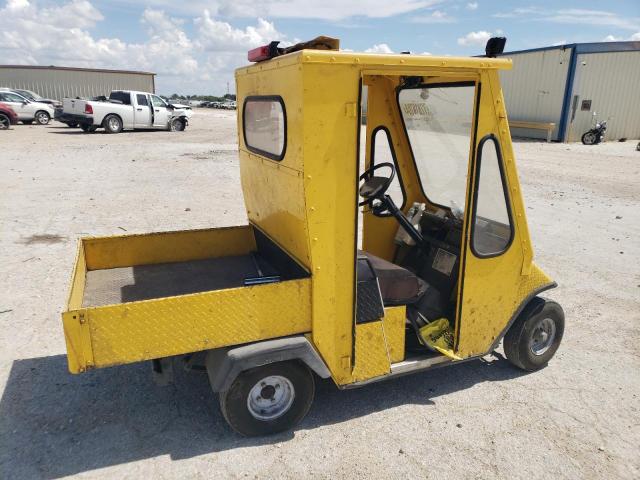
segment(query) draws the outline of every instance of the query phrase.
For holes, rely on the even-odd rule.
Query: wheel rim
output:
[[[0,116],[0,129],[8,129],[9,127],[9,120],[8,118],[4,116]]]
[[[247,400],[247,406],[250,413],[255,419],[266,421],[273,420],[282,416],[288,411],[293,403],[295,396],[295,390],[292,383],[286,378],[282,376],[275,375],[266,377],[257,382],[250,390]]]
[[[43,113],[39,113],[41,114],[38,114],[37,119],[38,123],[43,124],[44,124],[48,123],[49,119],[47,114]]]
[[[553,344],[556,334],[556,326],[554,321],[550,318],[546,318],[537,324],[532,333],[529,344],[531,352],[535,355],[538,356],[545,354]]]
[[[585,142],[589,144],[591,144],[595,143],[596,138],[595,134],[591,133],[590,133],[586,135],[585,136]]]
[[[115,118],[110,118],[108,123],[111,130],[118,130],[119,128],[119,121]]]

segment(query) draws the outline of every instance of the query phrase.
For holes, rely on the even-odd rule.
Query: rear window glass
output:
[[[275,160],[280,160],[284,157],[286,145],[286,115],[284,103],[281,97],[267,96],[269,97],[248,97],[245,101],[243,111],[243,127],[245,144],[249,150]]]
[[[131,104],[131,97],[130,93],[126,92],[112,92],[110,95],[109,99],[112,100],[120,101],[122,104],[129,105]]]

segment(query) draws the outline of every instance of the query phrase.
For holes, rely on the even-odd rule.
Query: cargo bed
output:
[[[89,369],[170,356],[310,331],[310,273],[254,225],[226,228],[80,239],[68,305],[63,317],[70,372],[77,373]]]

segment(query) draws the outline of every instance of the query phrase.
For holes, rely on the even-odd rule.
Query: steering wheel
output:
[[[359,194],[364,200],[357,205],[362,206],[367,204],[371,204],[373,200],[382,198],[391,184],[395,176],[395,164],[388,162],[375,165],[364,172],[358,179],[365,182],[359,187]],[[386,167],[390,169],[391,173],[389,177],[375,176],[374,173],[378,169]]]

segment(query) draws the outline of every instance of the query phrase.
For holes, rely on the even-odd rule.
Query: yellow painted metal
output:
[[[356,325],[355,354],[356,362],[352,373],[352,377],[348,383],[366,380],[390,373],[390,359],[388,351],[386,347],[385,332],[382,320]]]
[[[386,343],[389,356],[391,363],[395,363],[404,360],[405,354],[406,306],[397,306],[395,307],[389,307],[385,308],[385,315],[382,320],[384,329]]]
[[[141,234],[100,237],[90,237],[82,239],[87,270],[93,270],[151,264],[185,261],[245,254],[255,249],[255,241],[252,228],[247,226]]]
[[[476,140],[477,144],[486,135],[493,134],[499,139],[503,160],[514,225],[514,239],[506,252],[496,257],[486,258],[476,257],[472,251],[469,236],[471,208],[467,208],[465,214],[465,229],[462,237],[466,239],[461,268],[462,287],[459,292],[458,300],[461,304],[461,312],[456,321],[457,338],[456,353],[463,358],[486,353],[521,304],[533,291],[552,282],[532,261],[533,255],[514,158],[505,110],[497,73],[485,71],[481,75],[481,91]],[[472,196],[477,166],[474,160],[470,165],[470,173],[468,177],[468,189]]]
[[[95,365],[99,367],[163,357],[307,332],[310,328],[310,279],[303,279],[188,295],[86,309],[91,337]]]

